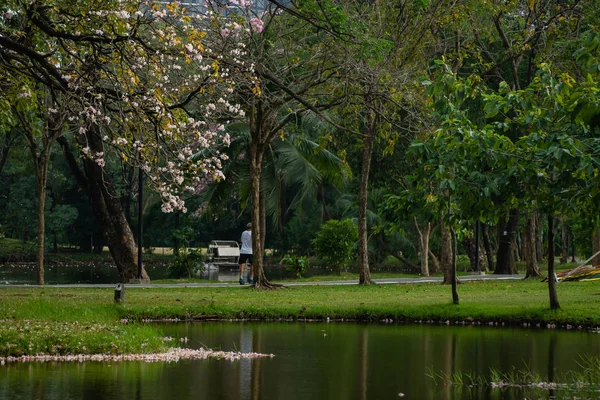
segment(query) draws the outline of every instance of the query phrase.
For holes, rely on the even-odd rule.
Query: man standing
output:
[[[247,230],[244,231],[241,236],[241,245],[239,263],[239,270],[240,276],[239,281],[240,285],[244,285],[244,278],[243,280],[245,265],[247,261],[250,263],[250,269],[249,284],[254,284],[254,276],[252,256],[252,242],[251,223],[247,223]]]

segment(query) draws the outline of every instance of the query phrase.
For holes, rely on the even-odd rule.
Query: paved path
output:
[[[217,283],[189,283],[167,284],[126,284],[126,288],[169,288],[214,287],[248,287],[248,285],[241,286],[237,283],[231,282],[221,282]],[[442,277],[424,277],[422,278],[398,278],[374,279],[375,284],[407,284],[430,283],[442,283]],[[114,288],[116,284],[57,284],[55,285],[49,284],[41,286],[33,285],[15,285],[7,284],[0,287],[21,287],[58,288]],[[327,286],[356,285],[359,283],[355,280],[341,280],[339,281],[322,281],[300,282],[282,282],[274,281],[290,287],[297,286]],[[516,280],[523,279],[525,275],[470,275],[458,276],[462,282],[492,280]]]

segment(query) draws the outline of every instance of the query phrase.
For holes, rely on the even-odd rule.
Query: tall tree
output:
[[[395,143],[410,140],[413,136],[413,122],[419,118],[410,104],[415,103],[417,98],[410,83],[423,73],[429,54],[435,43],[431,34],[431,27],[443,14],[452,10],[455,2],[424,2],[421,7],[409,7],[406,2],[382,2],[376,1],[372,3],[352,3],[353,11],[349,11],[350,15],[361,20],[369,20],[365,30],[360,33],[358,46],[351,46],[348,76],[352,90],[350,102],[357,105],[357,119],[362,139],[362,154],[360,171],[358,220],[359,232],[359,264],[360,276],[359,283],[367,284],[371,282],[369,269],[368,246],[368,229],[366,221],[369,180],[374,143],[379,137],[390,142],[387,151],[391,151]],[[423,257],[428,258],[428,252],[425,248]]]
[[[229,12],[220,17],[214,27],[217,34],[212,36],[217,39],[212,47],[219,48],[228,44],[234,38],[244,43],[243,57],[222,57],[225,72],[235,77],[236,85],[232,90],[243,104],[251,139],[248,153],[251,189],[250,198],[253,232],[253,265],[255,272],[255,288],[267,289],[277,287],[270,283],[264,273],[264,239],[266,224],[266,212],[261,183],[264,165],[263,160],[274,140],[286,133],[283,129],[287,124],[298,119],[302,115],[309,113],[325,118],[323,111],[337,102],[330,95],[319,91],[319,88],[337,79],[338,70],[331,53],[338,51],[327,32],[290,15],[281,13],[286,7],[275,2],[267,3],[259,15],[249,2],[232,1],[226,4],[218,3],[211,4],[217,15],[224,5]]]
[[[56,140],[63,134],[68,112],[62,105],[61,99],[56,97],[62,95],[53,93],[46,88],[28,80],[21,81],[15,80],[13,84],[11,107],[18,125],[16,131],[22,135],[31,155],[35,175],[37,202],[37,245],[36,268],[36,284],[44,285],[45,222],[45,206],[48,172],[52,148]],[[18,94],[13,90],[17,88]]]

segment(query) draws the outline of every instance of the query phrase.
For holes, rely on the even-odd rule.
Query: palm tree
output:
[[[312,137],[318,134],[318,126],[311,121],[303,121],[286,137],[279,138],[273,142],[264,158],[261,179],[261,223],[266,224],[267,217],[271,220],[273,229],[277,229],[282,245],[281,252],[286,250],[284,227],[293,209],[300,212],[309,208],[316,197],[322,203],[323,219],[329,218],[323,193],[328,185],[338,189],[350,176],[350,169],[342,159],[314,141]],[[227,129],[233,139],[229,147],[224,150],[229,158],[223,169],[226,179],[209,184],[201,193],[199,200],[204,202],[209,215],[218,214],[223,205],[235,198],[239,203],[243,212],[250,202],[250,188],[248,151],[251,143],[251,136],[248,126],[244,124],[231,124]]]

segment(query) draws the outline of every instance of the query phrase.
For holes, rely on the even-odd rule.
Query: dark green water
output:
[[[432,371],[439,373],[477,373],[488,376],[491,367],[507,372],[526,366],[548,380],[567,372],[580,370],[581,355],[600,356],[600,335],[580,332],[417,325],[364,325],[337,323],[184,323],[161,325],[166,336],[188,337],[190,347],[208,346],[213,349],[251,351],[276,354],[275,358],[234,361],[187,361],[176,363],[70,363],[24,364],[0,367],[0,399],[284,399],[458,399],[565,399],[600,398],[600,392],[535,391],[461,387],[437,385],[427,375]]]
[[[103,284],[116,283],[120,281],[117,268],[110,263],[62,263],[48,264],[45,269],[45,284],[75,284],[79,283],[92,284]],[[0,263],[0,285],[9,284],[35,284],[35,263]],[[223,267],[219,273],[210,272],[202,277],[206,279],[237,282],[239,277],[238,269]],[[153,280],[169,278],[168,273],[168,263],[146,264],[147,272]],[[280,266],[267,266],[264,271],[270,279],[292,278],[294,274]],[[332,274],[330,270],[319,268],[312,268],[304,275],[308,277],[316,275]]]

